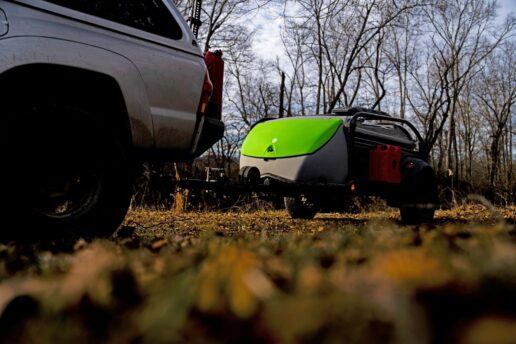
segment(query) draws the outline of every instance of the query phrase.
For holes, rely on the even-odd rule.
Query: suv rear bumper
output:
[[[193,143],[192,152],[191,150],[192,157],[197,157],[204,153],[207,150],[214,144],[223,137],[225,127],[223,122],[217,119],[205,116],[201,116],[198,122],[198,125],[195,137]]]
[[[169,149],[140,148],[136,147],[132,153],[132,156],[135,161],[166,161],[187,162],[191,161],[201,155],[215,143],[223,137],[225,125],[222,121],[212,118],[204,116],[199,116],[197,122],[195,136],[193,137],[190,150],[181,150],[181,151]]]

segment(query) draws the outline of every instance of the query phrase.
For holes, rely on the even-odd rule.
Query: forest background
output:
[[[441,201],[453,203],[470,193],[481,194],[497,204],[513,203],[516,199],[516,68],[516,17],[510,3],[486,0],[443,0],[437,1],[415,0],[348,0],[344,1],[312,0],[283,1],[271,0],[204,0],[199,33],[199,42],[203,50],[224,50],[225,72],[223,117],[226,125],[225,137],[194,164],[182,164],[175,169],[172,164],[147,164],[137,186],[134,205],[165,205],[173,203],[173,180],[179,177],[203,177],[206,166],[222,168],[230,178],[235,178],[238,167],[239,149],[252,124],[261,119],[330,113],[338,107],[361,106],[387,112],[394,116],[410,120],[421,132],[430,150],[429,159],[439,178]],[[193,0],[173,0],[186,17],[192,13]]]

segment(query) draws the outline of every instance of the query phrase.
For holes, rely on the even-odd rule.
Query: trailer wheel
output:
[[[284,197],[284,203],[288,213],[292,218],[297,219],[312,219],[316,215],[319,210],[318,205],[312,200],[304,195],[302,195],[295,197]]]
[[[407,156],[401,162],[402,187],[400,191],[402,196],[399,203],[400,213],[402,223],[409,224],[431,223],[433,221],[435,210],[439,202],[437,192],[437,183],[434,171],[427,162],[417,157]]]
[[[434,214],[436,209],[430,209],[407,207],[401,207],[400,210],[400,215],[402,223],[407,224],[414,224],[429,223],[433,222]]]

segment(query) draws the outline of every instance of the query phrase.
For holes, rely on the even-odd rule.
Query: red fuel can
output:
[[[369,180],[371,181],[391,183],[401,183],[400,165],[401,155],[401,150],[399,146],[385,145],[378,145],[369,152]]]

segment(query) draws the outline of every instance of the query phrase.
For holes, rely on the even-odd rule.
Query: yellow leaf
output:
[[[388,278],[396,282],[410,286],[422,286],[427,287],[438,286],[443,284],[450,280],[452,276],[449,270],[439,258],[429,255],[420,249],[405,249],[386,253],[376,257],[374,266],[377,274]]]
[[[473,344],[488,344],[492,343],[505,344],[510,344],[515,343],[516,333],[516,319],[511,319],[491,317],[485,317],[474,322],[466,332],[461,342]]]
[[[242,318],[247,318],[251,316],[256,311],[257,307],[257,301],[255,297],[251,293],[249,289],[246,285],[242,279],[242,276],[234,276],[231,282],[231,286],[229,290],[229,303],[232,311],[236,315]]]

